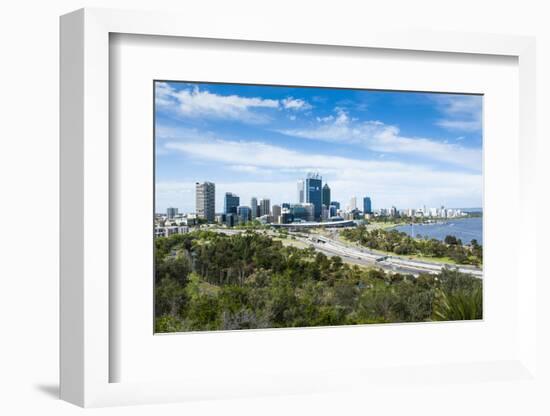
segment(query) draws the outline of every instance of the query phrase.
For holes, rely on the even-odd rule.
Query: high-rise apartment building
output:
[[[196,213],[198,218],[205,219],[209,222],[214,222],[215,218],[215,184],[211,182],[198,183],[197,181],[196,186]]]
[[[320,220],[322,212],[322,180],[321,176],[317,173],[308,173],[305,183],[305,189],[306,203],[311,203],[314,207],[314,220]]]
[[[322,189],[322,204],[326,207],[328,208],[330,206],[331,194],[331,190],[327,183],[326,182]]]
[[[237,208],[240,204],[240,198],[236,194],[230,193],[229,192],[225,194],[224,201],[224,213],[227,214],[232,213],[236,214],[237,212]]]

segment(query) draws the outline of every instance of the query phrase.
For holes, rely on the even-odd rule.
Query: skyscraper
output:
[[[302,179],[297,182],[297,195],[298,203],[304,203],[305,201],[305,183],[303,179]]]
[[[237,213],[239,220],[239,222],[244,223],[248,222],[250,219],[251,214],[251,210],[250,207],[246,206],[238,206],[237,209]]]
[[[251,200],[250,204],[251,212],[251,219],[254,220],[258,215],[258,202],[256,197],[252,197]]]
[[[311,203],[314,207],[314,220],[320,220],[322,212],[322,180],[321,176],[317,173],[308,173],[306,178],[305,193],[306,199],[306,203]]]
[[[349,210],[352,211],[356,209],[357,209],[357,200],[356,196],[352,196],[354,197],[351,197],[349,205]]]
[[[240,198],[236,194],[230,193],[229,192],[225,194],[224,201],[224,213],[226,214],[233,213],[237,214],[237,208],[240,204]]]
[[[331,194],[331,190],[327,183],[326,182],[322,189],[322,204],[326,207],[328,208],[330,206]]]
[[[265,198],[260,200],[260,216],[269,215],[270,215],[270,199]]]
[[[211,182],[198,183],[197,181],[196,186],[196,213],[198,218],[206,219],[209,222],[214,222],[215,216],[215,184]]]
[[[272,208],[273,222],[275,223],[279,223],[280,221],[281,211],[282,213],[281,206],[279,205],[273,205]]]
[[[372,208],[371,201],[370,197],[367,196],[363,198],[363,213],[366,214],[372,214]]]

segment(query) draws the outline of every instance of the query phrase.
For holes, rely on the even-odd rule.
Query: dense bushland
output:
[[[439,274],[414,276],[388,273],[374,268],[368,269],[343,263],[340,257],[328,257],[312,248],[302,249],[284,245],[279,241],[252,231],[238,235],[229,236],[207,231],[197,231],[192,233],[155,239],[155,332],[163,332],[339,325],[440,320],[478,319],[482,318],[482,285],[480,279],[448,269]]]

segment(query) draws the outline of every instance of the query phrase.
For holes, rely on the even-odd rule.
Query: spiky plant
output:
[[[434,320],[443,321],[466,320],[471,320],[482,319],[483,315],[483,304],[482,287],[479,286],[470,291],[466,290],[459,290],[449,293],[439,290],[436,296],[436,300],[434,304],[433,315]]]

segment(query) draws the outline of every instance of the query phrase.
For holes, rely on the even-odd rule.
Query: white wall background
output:
[[[536,35],[538,44],[538,81],[539,179],[540,199],[534,208],[545,214],[549,207],[549,146],[550,130],[547,121],[550,116],[550,13],[545,8],[547,1],[521,0],[472,0],[450,1],[433,0],[355,1],[251,1],[89,0],[85,2],[64,0],[7,0],[0,7],[0,180],[2,196],[0,204],[0,318],[0,415],[49,414],[64,415],[81,413],[81,409],[57,400],[58,366],[58,16],[83,6],[175,10],[185,12],[192,19],[202,19],[207,24],[212,13],[226,15],[229,20],[234,13],[245,13],[252,19],[262,16],[280,21],[282,31],[289,25],[300,25],[306,30],[309,24],[324,24],[327,31],[337,31],[341,25],[418,27],[442,30]],[[228,414],[251,415],[310,414],[496,414],[550,414],[549,406],[542,391],[502,382],[481,393],[467,384],[456,384],[453,395],[436,384],[428,398],[412,389],[395,396],[389,387],[386,395],[371,398],[368,391],[363,395],[339,393],[314,396],[267,398],[165,405],[153,408],[149,406],[92,410],[98,415],[148,414],[159,411],[168,414]],[[539,337],[542,341],[539,361],[549,375],[550,302],[545,301],[550,285],[546,280],[539,288]],[[548,223],[541,223],[539,231],[538,249],[541,260],[549,245],[541,235],[550,235]]]

